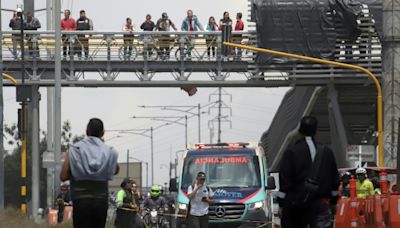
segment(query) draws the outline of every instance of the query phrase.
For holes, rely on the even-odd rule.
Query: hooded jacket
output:
[[[102,197],[108,197],[108,181],[111,180],[116,170],[118,154],[112,147],[106,145],[100,138],[94,137],[86,137],[86,138],[71,146],[69,150],[69,161],[72,178],[71,179],[71,195],[73,199],[81,198]]]

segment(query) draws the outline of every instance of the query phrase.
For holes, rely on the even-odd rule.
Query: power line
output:
[[[220,143],[221,141],[222,130],[221,126],[222,122],[229,122],[232,129],[232,122],[228,119],[232,114],[232,108],[225,103],[222,98],[227,95],[230,99],[230,102],[232,102],[232,95],[228,93],[220,87],[217,91],[215,91],[209,95],[209,99],[210,103],[213,98],[213,97],[217,96],[218,98],[214,103],[213,101],[214,105],[209,106],[209,114],[212,109],[218,109],[218,113],[217,116],[210,120],[209,119],[210,138],[210,143],[214,142],[213,141],[214,133],[214,122],[218,122],[218,137],[217,142]],[[223,110],[225,110],[228,109],[229,111],[229,117],[228,115],[224,115],[222,114]]]

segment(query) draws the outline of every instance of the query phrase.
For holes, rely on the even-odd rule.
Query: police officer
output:
[[[315,137],[317,129],[317,118],[310,116],[306,116],[301,119],[299,132],[303,137],[293,145],[288,147],[284,154],[282,159],[279,173],[280,189],[278,197],[278,201],[280,208],[279,213],[281,217],[281,222],[282,228],[304,228],[309,225],[312,228],[319,228],[332,227],[331,220],[331,205],[337,204],[337,192],[339,185],[339,175],[333,153],[328,147],[316,144]]]
[[[82,49],[84,50],[85,58],[88,59],[89,55],[89,41],[88,37],[85,36],[87,35],[79,34],[78,37],[78,43],[76,46],[76,52],[79,58],[83,57],[82,56]],[[85,10],[81,10],[79,19],[77,19],[76,24],[77,31],[88,30],[93,30],[93,25],[92,20],[86,17]]]
[[[137,227],[139,219],[137,213],[138,208],[138,204],[132,191],[132,186],[135,182],[129,178],[125,178],[120,185],[122,189],[117,193],[117,200],[116,198],[117,206],[117,215],[116,219],[115,224],[117,228],[128,228]]]

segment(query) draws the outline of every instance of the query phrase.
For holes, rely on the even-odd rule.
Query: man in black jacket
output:
[[[76,47],[76,52],[79,58],[81,58],[83,49],[84,51],[85,59],[89,59],[89,39],[86,35],[80,34],[78,36],[78,43]],[[77,19],[76,24],[77,31],[80,31],[93,30],[93,24],[92,20],[86,17],[86,15],[85,10],[81,10],[79,19]]]
[[[339,175],[335,159],[333,153],[328,147],[316,144],[314,137],[317,129],[317,119],[310,116],[306,116],[301,119],[299,132],[303,137],[285,151],[281,163],[279,175],[280,189],[278,199],[280,210],[282,228],[305,228],[308,224],[312,228],[319,228],[332,227],[331,220],[331,205],[336,205],[337,201],[337,192],[339,184]]]

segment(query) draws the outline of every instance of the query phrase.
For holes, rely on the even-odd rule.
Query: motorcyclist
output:
[[[150,192],[150,196],[146,197],[140,206],[141,209],[144,213],[144,219],[147,224],[148,224],[146,213],[146,211],[155,209],[155,210],[164,212],[168,211],[168,203],[166,199],[162,196],[161,195],[161,186],[157,185],[153,185]]]

